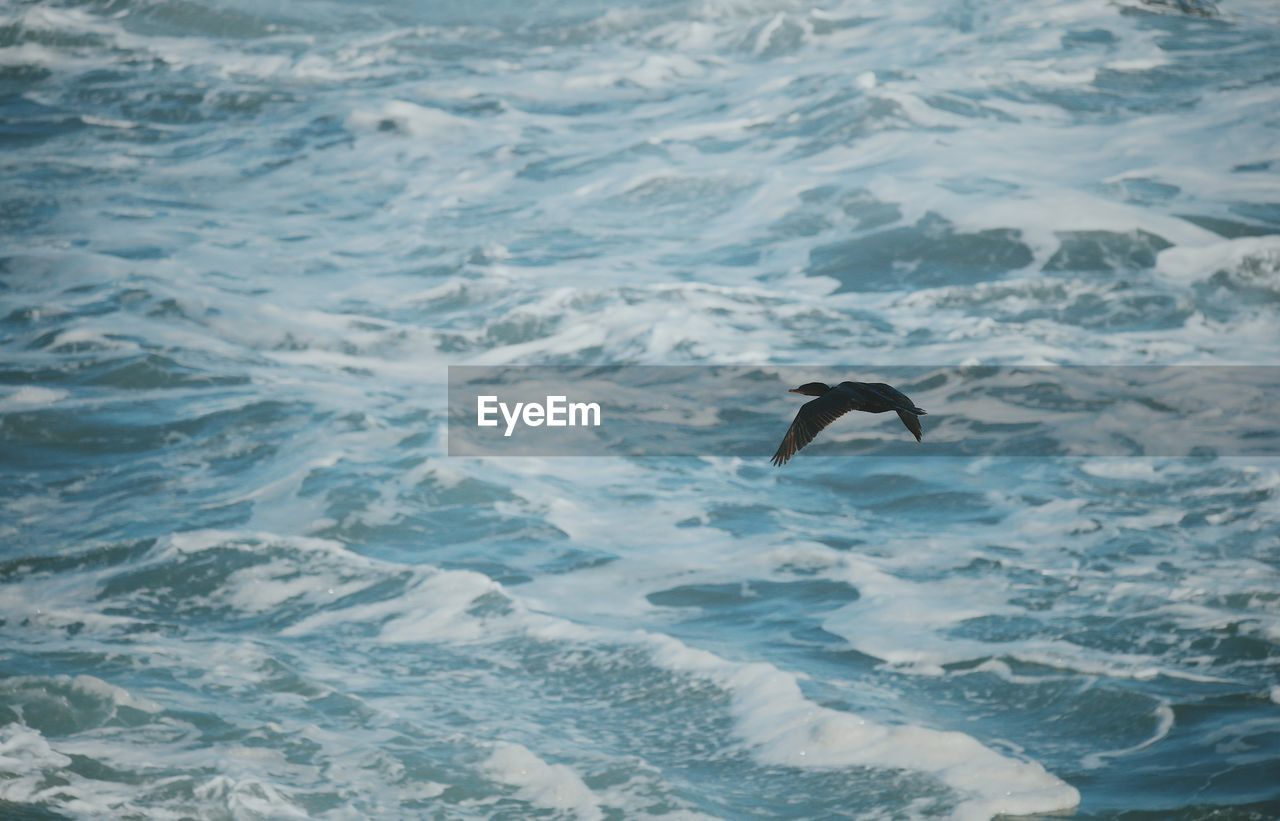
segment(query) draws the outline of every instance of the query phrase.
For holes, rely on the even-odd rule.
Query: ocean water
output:
[[[319,0],[3,0],[0,20],[0,817],[126,818],[978,818],[1055,813],[1084,818],[1280,818],[1280,461],[1264,457],[826,458],[806,450],[782,470],[745,456],[449,458],[446,393],[448,365],[743,365],[830,373],[835,382],[874,366],[1051,365],[1275,365],[1280,330],[1280,6],[1269,0],[1068,0],[1057,2],[714,0],[348,3]],[[947,413],[923,392],[925,438]],[[887,430],[882,416],[839,422],[842,427]],[[1150,406],[1150,425],[1177,422],[1167,406]]]

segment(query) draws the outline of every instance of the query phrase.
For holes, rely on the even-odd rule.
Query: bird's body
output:
[[[822,429],[850,410],[877,413],[894,411],[918,442],[923,438],[919,417],[927,412],[915,405],[911,399],[892,386],[882,383],[867,383],[846,381],[832,387],[822,383],[807,383],[789,392],[818,397],[802,405],[772,460],[774,465],[782,466],[802,448],[811,442]]]

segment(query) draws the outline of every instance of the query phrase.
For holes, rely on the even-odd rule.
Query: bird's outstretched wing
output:
[[[859,404],[853,396],[841,391],[831,391],[804,404],[799,410],[772,459],[774,466],[782,466],[801,449],[811,442],[821,430],[847,412],[859,409]]]
[[[881,399],[894,410],[904,411],[918,415],[925,415],[926,413],[923,409],[916,407],[913,401],[899,390],[890,385],[883,383],[858,383],[859,388],[872,394]]]
[[[905,426],[913,435],[918,443],[922,440],[922,429],[920,421],[917,414],[902,410],[898,410],[897,414]]]
[[[856,383],[858,391],[874,396],[878,404],[874,411],[894,410],[918,443],[922,440],[922,429],[918,415],[927,414],[924,410],[916,406],[910,398],[892,386],[884,383]]]

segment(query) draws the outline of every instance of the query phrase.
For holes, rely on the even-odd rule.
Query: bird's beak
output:
[[[801,392],[798,388],[796,389],[789,389],[788,392],[791,393],[801,393]]]

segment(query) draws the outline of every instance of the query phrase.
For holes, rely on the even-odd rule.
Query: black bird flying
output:
[[[788,392],[819,397],[804,404],[800,409],[772,459],[774,465],[781,466],[812,441],[821,430],[848,411],[860,411],[874,413],[896,411],[900,419],[918,442],[923,438],[919,416],[927,413],[904,394],[888,384],[844,381],[834,387],[818,382],[806,383]]]

